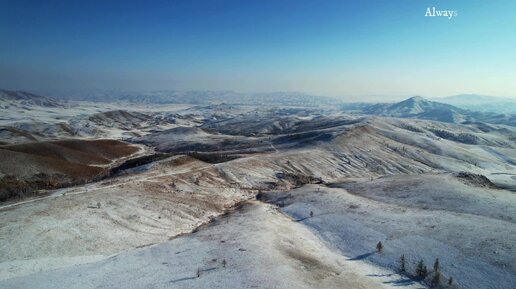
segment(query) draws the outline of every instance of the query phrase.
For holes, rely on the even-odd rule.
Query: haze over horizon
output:
[[[493,2],[457,0],[426,1],[395,0],[391,1],[327,1],[320,3],[309,1],[265,1],[246,3],[235,1],[191,2],[156,1],[152,3],[119,1],[88,3],[77,1],[3,1],[0,13],[0,36],[6,40],[0,48],[0,88],[33,91],[107,89],[132,91],[147,90],[228,90],[245,92],[296,91],[312,94],[337,97],[350,96],[363,96],[364,100],[388,100],[416,95],[434,97],[461,94],[480,94],[516,98],[516,57],[512,47],[516,47],[515,18],[516,2],[507,0]],[[426,8],[435,6],[439,10],[452,10],[458,12],[456,17],[425,17]]]

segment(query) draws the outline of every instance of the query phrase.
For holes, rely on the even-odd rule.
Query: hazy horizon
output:
[[[363,103],[398,102],[417,96],[428,100],[437,101],[448,97],[463,96],[482,96],[498,98],[500,100],[516,101],[516,97],[508,97],[492,95],[482,95],[474,93],[464,93],[452,95],[433,96],[419,95],[377,95],[373,94],[359,95],[334,95],[312,94],[300,91],[248,91],[224,90],[184,90],[164,89],[160,90],[156,89],[140,90],[106,89],[61,89],[53,90],[51,89],[35,90],[13,89],[14,90],[23,91],[40,95],[42,95],[69,98],[73,98],[77,96],[81,96],[85,97],[89,95],[94,96],[100,94],[110,94],[114,95],[119,94],[128,94],[132,95],[143,94],[148,94],[164,92],[176,92],[180,93],[193,92],[221,92],[219,93],[229,92],[239,94],[259,95],[260,94],[279,94],[283,93],[288,94],[296,94],[319,97],[329,97],[340,101],[354,103],[365,102]],[[0,89],[7,89],[4,87],[0,87]]]
[[[516,47],[515,18],[516,1],[425,1],[394,0],[390,1],[329,1],[322,3],[307,1],[261,1],[257,3],[244,3],[236,1],[188,2],[161,1],[151,3],[118,1],[87,3],[66,1],[47,3],[40,1],[4,1],[0,16],[0,36],[7,40],[0,48],[0,88],[32,91],[101,90],[143,91],[156,90],[203,90],[253,92],[293,91],[342,99],[358,99],[364,101],[382,101],[397,100],[417,95],[430,98],[464,94],[474,94],[516,98],[516,58],[512,48]],[[426,8],[433,8],[458,12],[455,17],[425,17]]]

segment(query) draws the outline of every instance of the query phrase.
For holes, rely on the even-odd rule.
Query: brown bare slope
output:
[[[61,141],[43,142],[2,146],[0,149],[42,156],[80,164],[96,165],[109,164],[113,160],[133,153],[138,150],[136,147],[127,145],[128,144],[119,141],[113,140],[59,140]]]
[[[37,189],[51,189],[98,179],[107,173],[107,166],[115,160],[132,154],[138,151],[138,148],[120,141],[110,140],[63,140],[59,141],[30,143],[26,144],[0,146],[0,196],[0,202],[15,198],[21,198],[33,195]]]

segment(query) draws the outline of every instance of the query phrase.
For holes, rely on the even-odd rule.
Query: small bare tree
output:
[[[314,215],[313,211],[310,211],[310,217],[312,218]]]
[[[201,272],[199,268],[197,270],[197,278],[199,278],[201,274]]]

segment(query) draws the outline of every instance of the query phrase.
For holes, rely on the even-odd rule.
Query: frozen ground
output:
[[[167,158],[144,164],[99,182],[52,191],[44,198],[29,199],[0,207],[0,288],[54,288],[56,284],[69,288],[344,288],[421,287],[405,277],[395,275],[399,255],[406,254],[409,270],[414,271],[414,262],[422,257],[430,268],[434,258],[440,258],[444,276],[453,276],[459,288],[514,288],[515,218],[516,129],[510,126],[482,124],[457,125],[431,121],[355,116],[312,108],[279,108],[223,105],[167,108],[111,108],[65,119],[66,124],[80,133],[74,134],[51,123],[40,126],[31,121],[22,133],[11,128],[19,126],[11,122],[0,131],[9,143],[69,138],[96,138],[103,136],[139,143],[145,150],[166,153]],[[499,188],[473,185],[455,177],[460,170],[486,176]],[[292,218],[286,217],[270,205],[254,202],[235,212],[231,209],[240,202],[254,199],[259,192]],[[376,243],[381,240],[385,246],[383,254],[374,253]],[[200,227],[226,212],[227,216],[207,226]]]
[[[133,250],[98,262],[31,275],[23,278],[16,278],[0,281],[1,288],[55,288],[56,284],[63,288],[260,288],[391,288],[402,285],[406,288],[421,288],[421,285],[379,267],[347,258],[330,249],[318,238],[304,226],[281,214],[274,207],[256,202],[245,204],[238,212],[218,219],[195,233],[154,246]]]
[[[402,254],[406,256],[408,273],[414,274],[417,260],[423,259],[430,269],[436,257],[440,260],[442,274],[446,277],[453,277],[461,288],[513,288],[516,284],[516,268],[514,263],[516,232],[515,220],[516,216],[516,196],[509,191],[466,186],[447,175],[421,175],[417,176],[392,176],[371,181],[364,179],[349,183],[333,184],[334,188],[312,185],[288,192],[273,192],[265,194],[264,199],[282,206],[282,211],[309,227],[314,233],[347,255],[395,270],[399,268],[399,259]],[[384,244],[383,254],[375,254],[375,245],[379,240]],[[314,217],[309,217],[312,210]]]
[[[5,205],[0,211],[1,224],[0,229],[0,254],[2,258],[0,274],[1,279],[63,266],[56,260],[62,258],[67,265],[74,260],[81,262],[102,256],[106,257],[125,250],[165,241],[182,233],[189,232],[240,201],[253,197],[247,191],[220,185],[216,172],[210,165],[185,157],[176,157],[155,165],[153,169],[137,176],[129,175],[83,186],[58,190],[47,198],[23,202],[19,205]],[[198,184],[190,183],[192,176],[198,171],[202,171],[206,176],[203,183]]]

